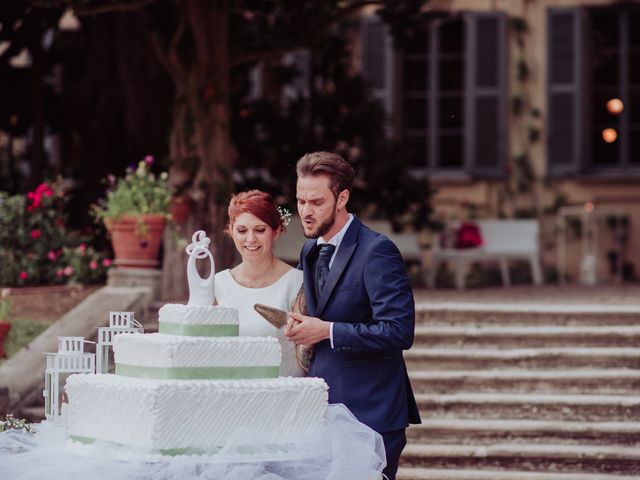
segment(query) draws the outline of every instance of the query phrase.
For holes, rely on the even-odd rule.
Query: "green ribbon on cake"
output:
[[[229,336],[239,336],[239,325],[227,324],[180,324],[168,322],[159,322],[159,333],[186,336],[220,337]]]
[[[122,376],[150,379],[177,379],[182,380],[205,379],[244,379],[277,378],[279,374],[279,366],[249,366],[227,367],[153,367],[123,364],[116,364],[115,373]]]

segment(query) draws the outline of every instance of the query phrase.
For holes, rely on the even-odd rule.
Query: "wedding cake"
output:
[[[159,334],[120,334],[113,338],[115,374],[86,374],[69,376],[65,387],[68,399],[65,414],[67,433],[72,440],[83,442],[103,441],[170,455],[189,453],[214,453],[229,443],[244,446],[284,446],[308,440],[325,425],[328,402],[327,386],[322,379],[278,377],[281,355],[279,340],[269,337],[238,337],[239,318],[237,309],[213,306],[215,265],[205,233],[201,231],[194,233],[192,244],[187,247],[189,258],[187,269],[190,293],[188,305],[167,304],[159,311]],[[211,267],[209,278],[201,278],[196,269],[196,259],[209,258]]]

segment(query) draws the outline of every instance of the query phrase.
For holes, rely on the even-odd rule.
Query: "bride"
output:
[[[273,336],[279,340],[282,348],[282,361],[280,369],[280,376],[303,376],[304,372],[297,363],[295,355],[295,344],[286,339],[283,329],[276,329],[257,313],[253,307],[257,302],[287,311],[297,311],[297,303],[303,280],[303,273],[275,257],[273,253],[274,242],[285,232],[284,220],[271,195],[258,190],[250,190],[233,196],[228,207],[229,224],[226,231],[230,234],[242,259],[241,263],[233,268],[221,271],[215,275],[216,304],[239,309],[241,336]]]

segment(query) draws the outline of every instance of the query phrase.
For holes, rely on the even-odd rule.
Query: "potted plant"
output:
[[[110,186],[105,199],[93,207],[94,216],[103,221],[111,237],[116,266],[128,268],[157,268],[159,264],[158,258],[164,230],[169,214],[169,203],[172,195],[167,173],[155,175],[150,169],[153,164],[153,157],[149,155],[134,168],[128,168],[125,176],[121,178],[107,177]]]
[[[12,324],[8,321],[11,308],[11,304],[9,300],[5,298],[0,298],[0,358],[6,358],[6,353],[4,349],[4,343],[11,329]]]

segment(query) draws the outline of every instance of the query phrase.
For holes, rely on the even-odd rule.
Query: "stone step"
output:
[[[605,347],[609,346],[624,347],[640,346],[640,326],[614,326],[610,325],[602,326],[555,326],[542,325],[538,326],[420,326],[415,328],[415,343],[421,346],[488,347],[510,348],[519,347],[533,348],[538,347]]]
[[[640,370],[628,369],[606,369],[600,370],[583,369],[579,370],[487,370],[451,371],[411,371],[409,375],[414,392],[422,393],[487,392],[514,393],[549,393],[568,394],[572,393],[629,394],[640,391]]]
[[[413,444],[426,443],[453,444],[477,444],[484,445],[496,443],[508,443],[595,444],[616,444],[630,446],[640,446],[640,422],[597,422],[526,420],[478,419],[440,419],[428,418],[422,424],[410,426],[407,430],[408,441]]]
[[[565,348],[561,347],[547,348],[487,349],[465,347],[461,348],[450,347],[446,348],[415,346],[403,354],[409,370],[453,370],[458,369],[473,370],[528,368],[535,369],[553,369],[580,368],[633,368],[640,369],[640,348]]]
[[[434,394],[417,394],[416,399],[423,419],[465,418],[470,419],[530,419],[541,420],[607,422],[637,421],[640,417],[640,395],[583,395],[480,393],[459,393],[446,395]]]
[[[529,472],[508,470],[498,471],[482,471],[468,470],[401,467],[398,471],[396,478],[398,480],[640,480],[640,476],[630,475],[624,475],[580,473],[536,472]]]
[[[520,325],[527,326],[550,325],[637,325],[640,317],[640,306],[630,305],[578,305],[536,304],[480,303],[416,302],[416,325]]]
[[[403,466],[444,469],[448,468],[482,470],[518,470],[535,472],[600,473],[615,473],[631,475],[640,474],[640,449],[636,447],[628,447],[617,445],[578,445],[556,444],[506,444],[484,445],[460,445],[436,444],[422,445],[412,444],[406,446],[401,457]]]

